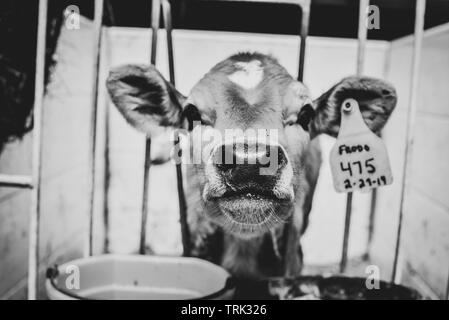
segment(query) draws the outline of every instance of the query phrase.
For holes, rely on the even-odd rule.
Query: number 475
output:
[[[367,173],[371,174],[375,172],[376,170],[375,166],[371,163],[374,159],[375,158],[370,158],[365,161],[364,166],[361,161],[356,161],[352,162],[352,165],[356,165],[358,168],[359,174],[363,174],[363,167],[366,168]],[[347,166],[345,167],[343,162],[340,162],[340,167],[343,172],[347,170],[352,178],[353,174],[353,169],[350,162],[347,162]]]

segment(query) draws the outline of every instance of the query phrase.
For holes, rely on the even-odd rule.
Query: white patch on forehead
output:
[[[263,69],[259,60],[255,60],[248,62],[237,62],[235,65],[239,70],[228,76],[229,80],[241,87],[245,89],[252,89],[256,87],[262,80],[263,76]]]

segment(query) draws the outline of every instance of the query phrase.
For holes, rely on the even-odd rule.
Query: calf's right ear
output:
[[[132,126],[146,134],[149,137],[157,135],[160,131],[160,127],[179,127],[181,120],[182,105],[185,99],[169,82],[168,83],[153,65],[123,65],[112,69],[106,83],[109,94],[113,102],[124,117]]]
[[[341,115],[341,106],[345,99],[352,98],[358,102],[363,119],[370,130],[377,133],[382,129],[396,106],[397,98],[396,90],[391,84],[379,79],[368,77],[362,77],[352,76],[342,80],[314,101],[315,109],[315,116],[311,124],[312,130],[315,134],[325,133],[337,138],[340,129]]]

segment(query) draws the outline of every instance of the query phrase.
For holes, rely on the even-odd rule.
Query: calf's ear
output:
[[[354,77],[347,77],[338,83],[314,101],[315,116],[311,124],[312,131],[315,135],[323,133],[336,137],[338,135],[341,119],[341,105],[346,98],[353,98],[358,102],[363,118],[368,127],[374,132],[378,133],[384,126],[395,107],[397,100],[396,92],[393,86],[383,80],[367,77]]]
[[[168,83],[153,65],[122,65],[111,70],[106,84],[110,96],[113,102],[124,117],[132,126],[146,134],[150,137],[156,135],[161,131],[161,127],[178,127],[181,121],[181,107],[185,99],[169,82]]]

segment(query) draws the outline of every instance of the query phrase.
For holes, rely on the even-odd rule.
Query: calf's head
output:
[[[186,151],[190,156],[190,170],[194,171],[195,182],[186,182],[193,188],[199,188],[204,213],[216,223],[241,237],[255,236],[285,221],[291,214],[295,202],[301,199],[308,190],[305,161],[310,140],[322,132],[335,137],[339,132],[341,102],[350,97],[357,100],[366,123],[374,131],[380,131],[396,105],[396,93],[392,86],[380,80],[364,77],[353,77],[345,78],[317,99],[312,101],[307,87],[292,78],[284,68],[272,57],[255,53],[241,53],[233,56],[217,64],[193,87],[189,96],[184,98],[152,65],[123,65],[112,70],[107,82],[108,90],[115,105],[130,124],[151,137],[156,137],[161,127],[173,127],[183,129],[189,143]]]

